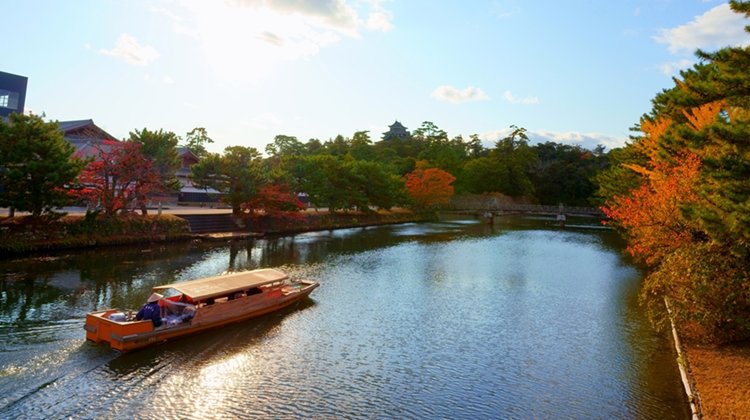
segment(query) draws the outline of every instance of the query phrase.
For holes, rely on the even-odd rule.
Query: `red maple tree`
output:
[[[305,217],[299,212],[305,209],[305,205],[301,202],[295,193],[291,192],[287,185],[283,184],[269,184],[260,188],[256,196],[252,199],[241,206],[243,212],[252,218],[258,220],[262,218],[285,222],[302,221]]]
[[[158,169],[154,167],[153,162],[140,152],[140,143],[125,141],[106,141],[95,147],[96,151],[92,161],[88,163],[79,176],[78,181],[79,187],[71,191],[74,197],[86,203],[88,207],[98,208],[108,215],[112,215],[119,211],[136,205],[148,195],[155,192],[160,188],[159,175]]]

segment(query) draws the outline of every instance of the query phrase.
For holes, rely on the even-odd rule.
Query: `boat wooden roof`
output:
[[[196,301],[209,298],[249,289],[257,286],[287,279],[288,276],[283,272],[273,269],[259,269],[257,270],[225,274],[183,282],[154,287],[154,291],[161,291],[172,288]]]

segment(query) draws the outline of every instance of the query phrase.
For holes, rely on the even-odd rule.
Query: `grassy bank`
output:
[[[106,217],[90,214],[85,216],[42,217],[38,218],[27,216],[0,219],[0,255],[9,256],[31,252],[101,246],[168,241],[190,238],[189,229],[186,221],[174,215],[151,216],[129,215]]]

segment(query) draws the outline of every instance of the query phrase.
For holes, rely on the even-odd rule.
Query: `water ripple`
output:
[[[346,230],[248,244],[240,250],[225,246],[168,258],[151,251],[149,267],[128,267],[118,279],[61,293],[44,289],[54,303],[37,303],[26,322],[17,319],[26,298],[0,308],[0,418],[467,418],[682,418],[687,414],[667,341],[652,333],[636,303],[639,276],[606,241],[608,234],[559,231],[496,231],[478,223],[450,223]],[[130,303],[142,298],[164,269],[159,261],[174,268],[170,277],[206,275],[223,268],[272,260],[295,276],[317,279],[323,285],[302,305],[253,320],[123,355],[83,341],[81,304],[119,299]]]

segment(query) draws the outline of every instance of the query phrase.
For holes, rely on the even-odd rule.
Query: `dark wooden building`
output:
[[[25,100],[28,78],[26,77],[0,71],[0,117],[6,118],[12,113],[24,114]]]
[[[387,141],[393,139],[403,140],[409,138],[411,133],[407,130],[397,119],[393,124],[389,126],[389,130],[383,134],[382,139],[383,141]]]

